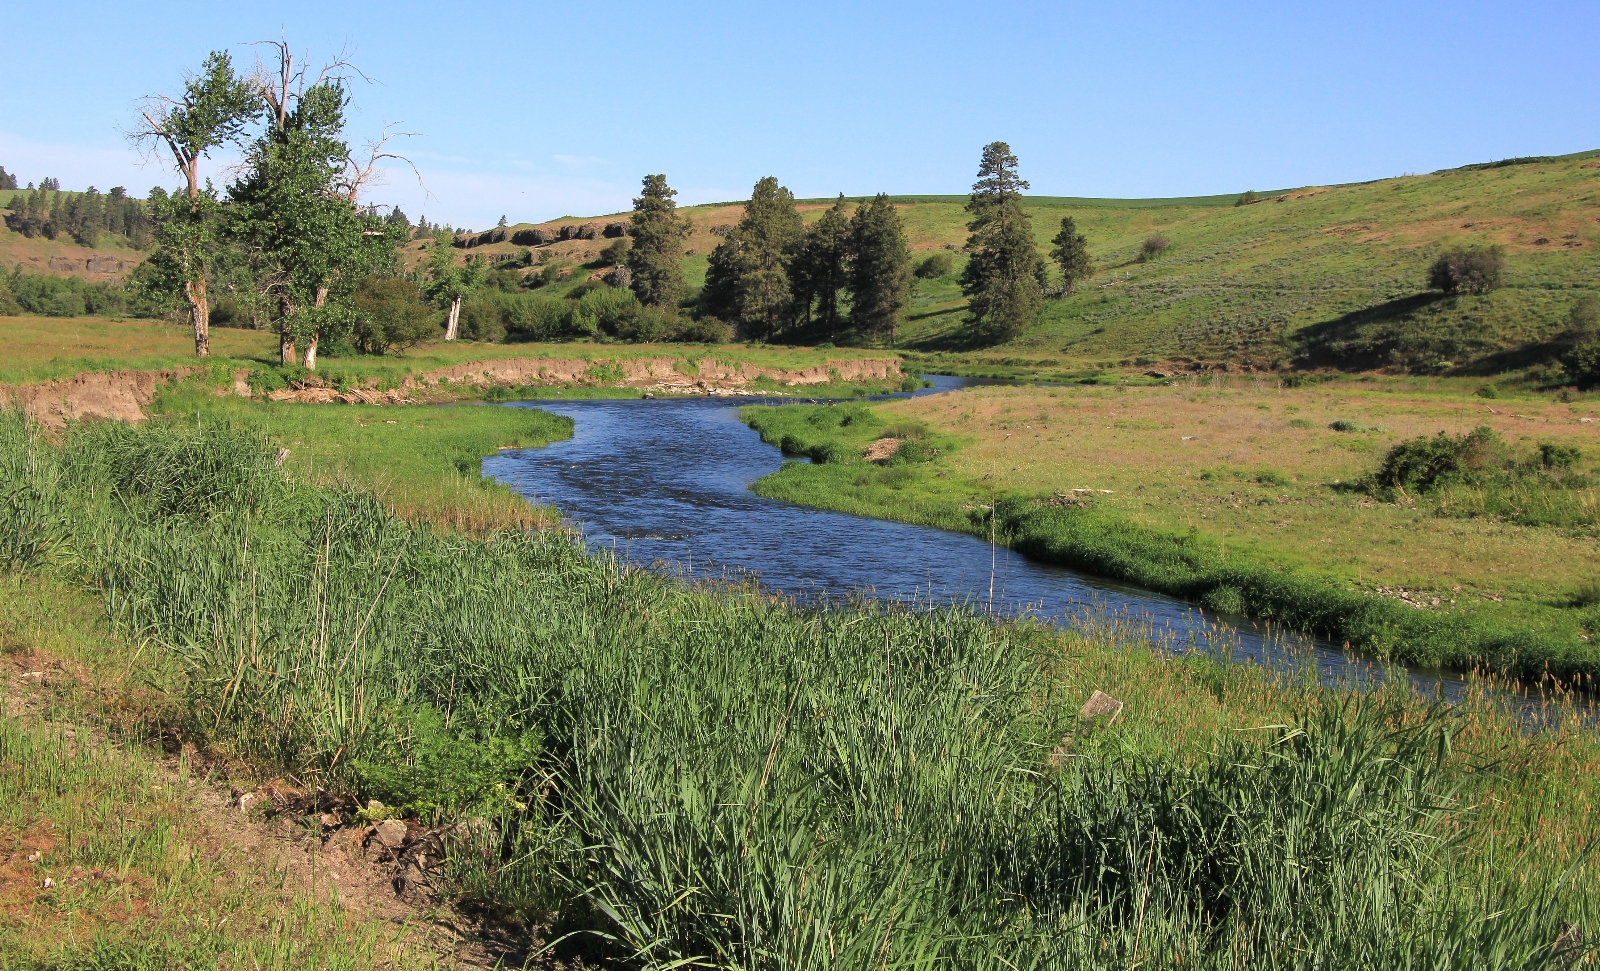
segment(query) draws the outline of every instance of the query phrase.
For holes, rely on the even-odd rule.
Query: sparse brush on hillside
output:
[[[176,450],[155,430],[83,434],[57,452],[9,412],[0,422],[0,453],[58,518],[62,555],[52,562],[102,591],[115,627],[182,667],[180,737],[453,827],[441,884],[487,910],[556,929],[587,959],[665,970],[698,961],[741,967],[1111,968],[1131,966],[1384,967],[1425,958],[1435,967],[1534,968],[1586,954],[1573,928],[1595,927],[1597,899],[1582,889],[1585,862],[1518,850],[1534,825],[1512,815],[1504,831],[1472,812],[1488,776],[1457,752],[1457,714],[1393,697],[1309,692],[1274,725],[1221,735],[1191,752],[1138,751],[1077,717],[1082,693],[1058,680],[1063,644],[1028,627],[999,626],[963,610],[916,611],[844,604],[807,610],[748,591],[705,592],[589,554],[568,536],[506,532],[486,542],[402,524],[361,491],[294,487],[270,461],[232,461],[260,443],[242,430],[202,425]],[[1225,679],[1225,668],[1195,658],[1172,662],[1203,678]],[[57,474],[68,454],[94,477]],[[251,497],[271,494],[266,516],[248,515]],[[196,502],[170,503],[176,481]]]
[[[1600,510],[1592,477],[1581,469],[1582,453],[1578,447],[1547,442],[1530,451],[1518,452],[1486,426],[1464,435],[1452,436],[1444,434],[1401,442],[1389,450],[1378,468],[1360,484],[1374,495],[1387,499],[1425,496],[1432,499],[1439,514],[1470,517],[1491,516],[1530,526],[1592,527],[1600,524]]]
[[[1499,287],[1507,267],[1503,246],[1461,247],[1446,250],[1429,266],[1426,282],[1430,288],[1442,291],[1447,295],[1459,293],[1482,294]]]

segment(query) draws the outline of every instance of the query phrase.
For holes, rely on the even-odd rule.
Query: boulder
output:
[[[608,285],[617,288],[628,288],[631,284],[632,276],[630,268],[626,266],[617,266],[606,272],[602,279]]]
[[[531,229],[529,230],[520,230],[511,235],[511,242],[515,245],[520,245],[524,246],[541,244],[545,242],[543,230]]]
[[[576,229],[575,238],[582,240],[593,240],[599,238],[601,229],[594,224],[583,224]]]
[[[626,223],[608,223],[604,226],[603,235],[608,238],[618,238],[626,235],[628,227]]]

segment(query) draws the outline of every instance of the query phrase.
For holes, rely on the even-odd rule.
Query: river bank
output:
[[[1482,492],[1460,496],[1443,514],[1432,500],[1379,501],[1352,486],[1398,441],[1444,429],[1463,433],[1485,423],[1525,449],[1544,441],[1594,455],[1593,406],[1497,401],[1448,394],[1410,395],[1355,389],[1295,389],[1220,384],[1179,388],[987,387],[878,405],[746,410],[745,417],[767,441],[814,462],[787,466],[754,487],[765,496],[863,515],[880,516],[997,538],[1051,561],[1185,597],[1219,613],[1258,616],[1332,637],[1372,653],[1427,665],[1483,666],[1521,678],[1591,678],[1600,619],[1583,592],[1600,565],[1584,503],[1593,503],[1592,487],[1563,494],[1578,504],[1565,524],[1524,523],[1463,504],[1486,501]],[[873,443],[893,439],[905,454],[875,463],[864,460]]]

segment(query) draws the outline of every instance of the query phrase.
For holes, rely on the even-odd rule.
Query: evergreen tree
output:
[[[737,325],[747,336],[758,335],[770,340],[792,319],[793,305],[789,268],[802,234],[802,223],[791,192],[770,175],[757,183],[740,221],[710,256],[704,298],[706,308],[721,319]]]
[[[851,222],[851,254],[849,284],[852,304],[851,322],[859,332],[887,338],[891,345],[896,341],[898,329],[910,301],[912,285],[911,253],[898,213],[886,194],[880,193],[872,201],[859,206]]]
[[[810,320],[814,309],[815,321],[833,338],[836,334],[842,317],[839,304],[839,293],[849,285],[848,266],[851,243],[851,226],[848,208],[842,192],[837,202],[807,230],[791,268],[792,282],[797,316]]]
[[[1062,218],[1060,232],[1052,240],[1054,247],[1049,256],[1060,267],[1062,274],[1062,294],[1073,293],[1077,283],[1093,275],[1093,268],[1087,245],[1087,237],[1077,233],[1073,218],[1069,216]]]
[[[642,304],[675,313],[686,285],[679,260],[682,241],[691,229],[688,221],[677,213],[674,199],[676,191],[668,186],[664,174],[646,175],[642,181],[641,196],[633,200],[633,212],[628,233],[634,243],[626,258],[631,275],[630,287]]]
[[[1045,268],[1034,244],[1030,220],[1023,209],[1021,191],[1030,185],[1017,175],[1017,160],[1005,142],[996,142],[984,147],[979,173],[966,209],[971,215],[967,248],[971,255],[961,277],[961,286],[969,301],[967,322],[979,337],[990,343],[1011,339],[1030,323],[1042,302]]]
[[[13,175],[8,173],[3,166],[0,166],[0,190],[16,190],[18,187],[17,178]]]

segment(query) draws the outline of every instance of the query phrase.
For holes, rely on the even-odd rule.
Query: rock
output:
[[[1097,689],[1092,694],[1080,711],[1080,716],[1087,719],[1104,716],[1110,716],[1107,725],[1113,723],[1120,715],[1124,707],[1124,703]]]
[[[369,817],[375,819],[380,819],[387,816],[387,810],[384,804],[375,799],[369,799],[366,806],[366,811]]]
[[[533,229],[531,230],[520,230],[511,235],[511,242],[515,245],[538,245],[546,241],[543,238],[544,234],[542,230]]]
[[[628,226],[624,223],[607,223],[603,229],[603,235],[607,238],[618,238],[626,235]]]
[[[86,259],[85,265],[88,272],[111,274],[121,272],[124,266],[123,261],[114,257],[99,256]]]
[[[41,889],[50,889],[55,886],[55,882],[51,877],[46,877],[42,880]]]
[[[631,271],[627,266],[617,266],[608,271],[602,278],[604,283],[616,288],[626,288],[631,285],[632,276]]]
[[[407,833],[407,828],[404,822],[396,819],[385,819],[374,826],[374,835],[384,846],[392,850],[400,848],[404,844]]]
[[[594,224],[583,224],[577,228],[574,237],[581,240],[593,240],[599,238],[601,230]]]

